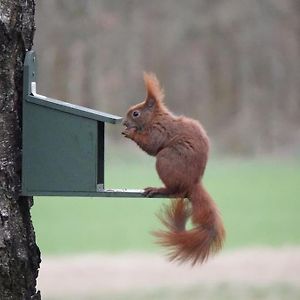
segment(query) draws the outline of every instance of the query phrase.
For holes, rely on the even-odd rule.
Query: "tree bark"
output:
[[[32,197],[20,197],[21,153],[21,114],[22,92],[22,79],[23,63],[26,50],[31,49],[35,27],[34,22],[35,0],[1,0],[0,5],[0,296],[0,300],[41,299],[40,293],[36,291],[36,282],[40,261],[40,252],[35,240],[35,236],[30,214],[30,208],[33,203]]]

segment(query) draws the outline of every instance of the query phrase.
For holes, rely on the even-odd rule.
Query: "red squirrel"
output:
[[[160,188],[148,187],[144,190],[145,196],[150,197],[156,194],[174,197],[169,206],[165,206],[159,217],[168,230],[155,232],[159,244],[171,248],[169,259],[181,262],[190,261],[192,265],[206,261],[209,256],[221,249],[225,238],[225,232],[222,221],[217,208],[211,197],[205,189],[201,181],[204,173],[208,157],[209,147],[209,140],[205,131],[198,121],[185,117],[173,115],[164,104],[164,93],[155,75],[151,73],[144,73],[144,80],[147,92],[146,99],[130,108],[123,123],[125,127],[122,133],[125,137],[131,139],[143,150],[151,156],[156,156],[156,167],[159,177],[165,186]],[[186,230],[186,223],[190,217],[194,228]]]

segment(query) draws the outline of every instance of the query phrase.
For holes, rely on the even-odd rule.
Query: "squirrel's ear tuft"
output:
[[[156,104],[162,103],[164,98],[164,92],[162,88],[161,88],[158,80],[155,74],[153,73],[148,73],[144,72],[144,80],[147,93],[146,102],[147,106],[151,107],[155,105]]]

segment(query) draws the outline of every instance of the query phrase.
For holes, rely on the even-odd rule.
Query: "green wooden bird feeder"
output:
[[[121,122],[121,117],[101,112],[47,97],[37,93],[36,84],[37,73],[36,66],[36,56],[34,51],[29,51],[26,55],[24,64],[22,134],[22,194],[30,196],[44,195],[51,196],[87,196],[110,197],[143,197],[143,190],[113,189],[104,189],[104,149],[105,123],[116,124]]]

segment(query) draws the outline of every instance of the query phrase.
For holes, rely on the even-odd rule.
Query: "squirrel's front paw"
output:
[[[136,130],[135,128],[125,128],[121,133],[124,137],[132,139],[133,136]]]

